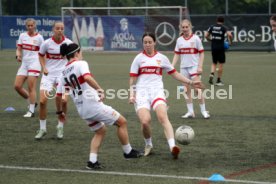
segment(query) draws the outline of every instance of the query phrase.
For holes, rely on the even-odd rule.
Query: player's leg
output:
[[[225,62],[225,53],[226,52],[222,51],[218,54],[219,59],[218,57],[219,64],[218,71],[218,76],[216,84],[218,86],[222,86],[224,85],[221,79],[222,78],[223,70],[223,65]]]
[[[209,112],[206,110],[205,99],[203,95],[203,93],[202,89],[195,89],[198,97],[200,108],[202,116],[206,119],[210,118]],[[195,76],[191,79],[194,81],[200,81],[201,79],[201,77],[197,75],[198,76]]]
[[[188,111],[187,113],[181,116],[181,117],[185,119],[188,118],[193,118],[195,117],[194,113],[193,104],[191,89],[190,85],[186,84],[186,83],[183,84],[184,88],[184,91],[186,94],[185,98],[186,104]],[[182,75],[190,79],[191,79],[189,71],[189,68],[186,68],[182,69],[181,67],[180,71]]]
[[[60,121],[59,120],[56,129],[57,127],[57,138],[59,139],[63,139],[64,133],[64,122]],[[64,95],[62,99],[62,105],[61,103],[63,112],[66,116],[67,112],[67,109],[68,95]],[[56,102],[57,104],[57,101]]]
[[[15,79],[14,86],[14,88],[20,96],[21,96],[25,99],[28,99],[29,98],[29,94],[26,89],[23,88],[23,85],[27,78],[27,76],[17,75]]]
[[[34,117],[35,110],[36,104],[37,106],[36,101],[37,96],[36,93],[36,87],[38,76],[34,76],[30,75],[32,76],[29,75],[27,79],[28,86],[29,98],[29,104],[30,102],[28,112],[23,116],[26,117]]]
[[[106,128],[104,124],[102,123],[97,122],[93,122],[93,123],[97,123],[100,125],[95,125],[100,127],[96,130],[95,129],[95,133],[92,139],[91,138],[90,149],[89,160],[86,167],[88,169],[101,169],[102,167],[100,163],[98,161],[98,152],[101,145],[105,136],[106,132]]]
[[[211,72],[209,78],[209,84],[213,84],[213,80],[215,75],[217,64],[217,59],[216,54],[213,50],[212,52],[212,59]]]
[[[141,130],[144,138],[145,144],[144,152],[144,156],[149,156],[147,155],[151,154],[153,146],[151,132],[151,119],[150,110],[147,108],[139,108],[137,111],[137,115],[139,119],[141,126]]]
[[[137,158],[141,156],[141,153],[138,151],[132,148],[130,143],[129,140],[128,132],[127,123],[126,119],[121,114],[114,124],[115,125],[117,126],[117,135],[122,146],[122,148],[124,152],[124,156],[126,159]]]
[[[157,117],[158,120],[163,127],[165,136],[166,136],[167,141],[169,145],[171,153],[172,153],[174,159],[177,159],[178,157],[179,151],[180,153],[180,149],[177,145],[176,147],[174,136],[174,131],[172,126],[168,118],[167,111],[167,106],[165,102],[160,100],[161,101],[156,102],[153,108],[155,110]]]
[[[50,98],[52,97],[50,93],[51,89],[52,90],[55,83],[54,82],[55,79],[48,76],[43,75],[41,80],[40,87],[40,93],[39,112],[39,116],[40,128],[38,131],[36,137],[35,135],[35,139],[39,140],[44,136],[45,136],[47,131],[46,126],[47,110],[47,106],[48,98]]]

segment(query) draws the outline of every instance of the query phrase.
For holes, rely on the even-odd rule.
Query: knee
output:
[[[21,85],[16,84],[15,83],[14,88],[16,91],[20,91],[21,87],[22,89]]]
[[[142,128],[146,128],[151,125],[150,124],[151,119],[149,118],[142,118],[144,119],[140,119],[140,121]]]

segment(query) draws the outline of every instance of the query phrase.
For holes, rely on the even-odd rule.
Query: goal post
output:
[[[77,43],[80,44],[83,50],[98,51],[96,50],[109,51],[137,51],[142,50],[142,43],[141,38],[144,32],[151,32],[155,33],[157,42],[157,50],[174,50],[175,42],[179,34],[179,26],[182,19],[186,18],[190,19],[188,10],[186,7],[178,6],[162,6],[160,7],[81,7],[61,7],[62,20],[65,25],[65,35]]]

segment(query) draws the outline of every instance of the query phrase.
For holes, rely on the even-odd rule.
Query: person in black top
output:
[[[218,76],[216,84],[218,86],[222,86],[224,85],[221,80],[222,75],[223,71],[223,65],[225,62],[225,50],[226,48],[224,47],[225,41],[225,36],[226,34],[230,46],[232,42],[232,35],[231,33],[226,26],[222,25],[224,24],[224,17],[220,16],[218,18],[217,16],[217,20],[216,24],[209,27],[207,32],[206,32],[205,36],[211,43],[212,57],[213,63],[211,67],[211,72],[209,80],[209,84],[213,84],[213,80],[217,64],[219,64],[218,71]]]

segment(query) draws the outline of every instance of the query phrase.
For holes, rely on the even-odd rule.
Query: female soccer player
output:
[[[46,127],[47,107],[47,103],[50,93],[59,82],[60,76],[61,78],[61,73],[65,67],[67,60],[60,53],[60,46],[64,43],[72,43],[72,41],[67,38],[65,38],[64,33],[64,24],[60,21],[56,21],[53,26],[53,36],[45,41],[41,46],[39,53],[39,59],[42,67],[43,73],[40,85],[40,107],[39,112],[40,124],[40,128],[36,134],[35,139],[39,140],[46,135]],[[57,129],[57,139],[63,139],[63,122],[58,122]],[[64,98],[63,104],[63,108],[65,113],[66,113],[67,100]]]
[[[177,159],[180,149],[175,143],[174,133],[173,128],[168,118],[167,111],[166,98],[164,92],[162,77],[162,71],[164,70],[174,78],[188,85],[194,85],[198,87],[202,87],[200,82],[195,82],[186,78],[177,72],[171,64],[167,57],[160,53],[155,50],[156,40],[155,35],[151,33],[145,33],[142,38],[143,45],[144,51],[136,56],[131,66],[130,73],[130,78],[129,82],[130,88],[130,95],[129,102],[135,105],[136,112],[140,121],[143,135],[145,142],[145,149],[144,155],[146,156],[150,154],[152,150],[153,146],[151,134],[151,129],[150,124],[151,120],[151,116],[150,112],[151,108],[155,111],[157,116],[158,120],[163,127],[166,138],[168,142],[171,153],[174,159]]]
[[[82,60],[82,54],[78,45],[74,43],[68,45],[66,44],[61,45],[60,51],[63,56],[66,56],[69,61],[62,73],[62,79],[57,90],[57,108],[59,116],[59,121],[64,122],[63,106],[61,104],[62,98],[62,94],[66,93],[66,90],[70,89],[70,95],[77,108],[78,112],[82,119],[84,119],[92,131],[95,131],[95,134],[91,141],[90,148],[90,153],[89,160],[86,169],[100,169],[102,167],[98,161],[97,157],[100,146],[104,138],[106,131],[106,125],[113,125],[117,126],[117,134],[124,152],[124,156],[126,159],[137,158],[141,156],[140,152],[132,148],[129,142],[126,119],[118,112],[111,107],[106,105],[102,101],[104,98],[103,90],[97,82],[92,76],[89,69],[87,61]]]
[[[36,23],[34,19],[28,18],[26,21],[26,26],[27,32],[21,33],[17,43],[16,58],[18,62],[21,62],[21,65],[17,73],[14,84],[14,88],[18,93],[20,95],[28,101],[29,108],[27,112],[23,117],[34,117],[34,113],[36,104],[36,87],[37,79],[40,74],[41,68],[38,57],[38,52],[40,47],[44,40],[40,34],[36,32]],[[26,80],[28,85],[28,90],[24,89],[23,86]]]
[[[182,33],[180,37],[178,38],[176,43],[172,65],[175,66],[181,56],[180,73],[186,77],[194,81],[200,81],[201,77],[204,57],[204,49],[201,41],[198,36],[192,33],[192,26],[190,20],[184,19],[181,24],[181,29]],[[193,106],[191,89],[190,85],[184,84],[185,88],[184,88],[187,95],[187,99],[186,100],[188,111],[182,118],[194,118],[195,116]],[[202,89],[196,89],[198,96],[200,104],[201,113],[205,119],[210,118],[209,112],[205,109],[205,100],[202,94]]]

